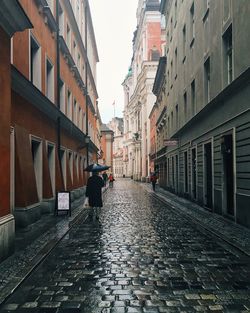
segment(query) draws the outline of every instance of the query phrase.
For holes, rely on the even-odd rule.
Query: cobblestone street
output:
[[[104,196],[104,205],[100,219],[100,223],[94,222],[89,218],[78,223],[53,250],[48,257],[31,275],[0,309],[1,312],[40,312],[53,312],[64,313],[69,312],[104,313],[207,312],[211,311],[222,312],[250,312],[250,258],[242,253],[177,213],[174,209],[165,205],[150,193],[141,185],[130,180],[125,179],[116,181],[113,188],[109,189]]]

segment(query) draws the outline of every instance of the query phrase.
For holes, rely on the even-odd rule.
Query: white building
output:
[[[133,179],[145,181],[149,174],[150,132],[149,115],[155,101],[155,97],[152,92],[152,89],[159,59],[164,41],[161,37],[161,15],[159,11],[160,5],[159,0],[139,0],[137,11],[137,27],[134,33],[133,44],[133,55],[129,72],[123,83],[125,99],[124,112],[124,175],[133,177]]]
[[[113,147],[113,173],[115,177],[123,177],[124,172],[123,165],[123,129],[124,127],[123,122],[123,118],[115,117],[107,124],[107,125],[109,129],[110,129],[114,132]]]

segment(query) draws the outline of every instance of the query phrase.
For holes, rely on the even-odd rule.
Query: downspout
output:
[[[56,37],[56,57],[57,77],[57,92],[56,90],[57,96],[57,107],[60,112],[60,53],[59,38],[60,34],[59,21],[59,0],[56,0],[56,22],[57,26]],[[61,177],[63,177],[62,168],[61,158],[60,154],[61,142],[61,120],[60,116],[58,116],[57,121],[57,150],[59,165]]]
[[[86,136],[88,136],[88,37],[87,39],[88,33],[88,28],[87,30],[88,22],[88,5],[86,1],[85,10],[85,48],[86,52],[85,69],[85,84],[86,108]],[[89,164],[89,143],[87,143],[86,146],[86,150],[87,156],[86,154],[87,167]]]

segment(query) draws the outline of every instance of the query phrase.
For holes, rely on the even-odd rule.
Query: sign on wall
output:
[[[164,145],[167,146],[177,146],[178,145],[178,141],[176,140],[174,140],[164,139]]]
[[[57,192],[56,207],[57,215],[59,211],[62,212],[67,212],[67,214],[71,215],[71,201],[70,192],[68,191],[65,191],[61,192]]]

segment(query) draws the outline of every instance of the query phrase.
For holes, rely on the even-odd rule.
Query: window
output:
[[[233,78],[233,54],[232,35],[232,25],[230,25],[230,26],[225,33],[223,37],[224,49],[224,66],[225,70],[224,71],[225,81],[228,85],[229,84],[232,82]]]
[[[203,19],[204,33],[204,52],[207,54],[209,50],[210,46],[210,22],[209,15],[206,15],[207,18],[205,19]]]
[[[55,193],[55,149],[54,145],[48,144],[47,149],[47,154],[49,166],[50,177],[51,179],[51,184],[53,192],[54,195]]]
[[[175,50],[175,80],[177,77],[178,67],[177,69],[178,65],[178,56],[177,47]]]
[[[194,1],[190,9],[190,45],[192,45],[195,35],[195,28],[194,13]]]
[[[184,153],[184,192],[187,193],[188,193],[188,154],[186,150]]]
[[[171,87],[173,83],[173,62],[172,60],[170,65],[171,67],[171,74],[170,72],[171,78]]]
[[[171,113],[171,132],[173,132],[173,110]]]
[[[59,25],[60,35],[64,36],[64,13],[60,5],[59,6]]]
[[[151,51],[151,61],[159,61],[160,55],[160,53],[156,46],[154,46]]]
[[[84,111],[83,116],[83,132],[86,133],[86,114]]]
[[[78,123],[78,127],[82,130],[83,130],[82,125],[82,110],[79,106],[78,115],[78,120],[79,118]]]
[[[77,65],[77,66],[80,72],[81,64],[81,57],[79,53],[78,52]]]
[[[65,189],[66,187],[66,181],[67,183],[66,176],[66,155],[65,150],[61,149],[60,152],[60,161],[62,169],[62,173],[64,182]]]
[[[46,62],[46,95],[53,103],[54,101],[54,68],[51,62],[47,59]]]
[[[80,5],[79,0],[77,0],[76,5],[76,20],[78,25],[79,25],[80,15]]]
[[[187,93],[185,92],[183,96],[184,110],[184,119],[186,122],[187,118]]]
[[[77,154],[75,152],[75,165],[76,171],[77,179],[79,179],[79,158]]]
[[[204,66],[204,98],[205,106],[210,100],[210,58],[208,58],[205,63]]]
[[[38,197],[40,201],[42,198],[42,146],[41,141],[39,141],[35,139],[31,139],[31,147],[33,163],[35,175],[37,191]]]
[[[171,16],[170,25],[170,41],[172,41],[173,31],[173,19]]]
[[[67,29],[66,38],[66,42],[69,49],[70,51],[71,49],[71,31],[69,26],[67,23]]]
[[[72,55],[73,53],[73,58],[76,64],[76,43],[77,42],[73,41],[73,51]]]
[[[204,15],[207,15],[207,12],[209,8],[210,2],[210,0],[203,0],[203,3]]]
[[[31,37],[30,35],[30,79],[33,84],[39,89],[41,90],[41,49],[39,45],[32,35]]]
[[[59,85],[60,101],[60,108],[63,113],[66,114],[65,103],[65,86],[64,82],[60,79],[59,81]]]
[[[186,51],[186,26],[185,24],[182,31],[182,35],[183,41],[182,39],[183,53],[183,62],[185,61]]]
[[[72,182],[73,184],[73,156],[72,152],[69,152],[68,156],[69,154],[69,165],[70,173]]]
[[[71,93],[68,89],[67,100],[67,115],[69,119],[72,119],[72,110],[71,97]]]
[[[174,22],[176,26],[177,20],[177,0],[175,2],[174,15]]]
[[[176,124],[175,122],[176,126],[175,124],[176,128],[176,131],[178,129],[179,125],[179,114],[178,103],[175,108],[176,113],[175,111],[176,115],[175,113],[176,117]]]
[[[193,80],[191,84],[191,107],[192,117],[196,112],[196,98],[195,91],[196,93],[195,88],[195,80]]]
[[[74,99],[73,104],[73,121],[75,124],[76,126],[77,124],[77,104],[76,99]]]

